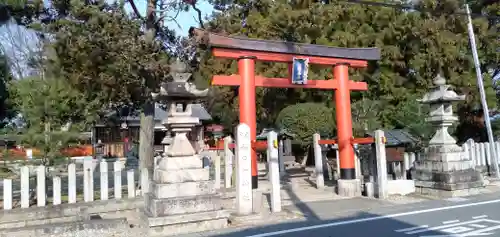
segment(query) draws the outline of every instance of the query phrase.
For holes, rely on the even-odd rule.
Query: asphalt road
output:
[[[440,237],[493,236],[500,237],[500,193],[472,197],[443,200],[428,201],[420,203],[390,207],[381,207],[369,211],[353,213],[350,217],[325,220],[312,220],[297,222],[290,222],[241,230],[230,230],[211,233],[198,234],[197,236],[244,237],[338,237]],[[329,207],[325,202],[322,208],[324,213]]]

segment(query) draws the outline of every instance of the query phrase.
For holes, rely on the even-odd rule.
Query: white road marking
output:
[[[484,229],[477,230],[463,234],[460,235],[460,237],[475,236],[484,236],[494,234],[492,233],[483,233],[485,232],[494,230],[499,229],[500,229],[500,225],[496,225],[498,226],[489,227]]]
[[[459,220],[449,220],[451,221],[447,221],[441,222],[444,224],[448,224],[460,222]]]
[[[489,216],[485,215],[480,215],[482,216],[475,216],[471,218],[473,219],[477,219],[486,218]]]
[[[423,225],[421,226],[420,226],[408,228],[403,229],[395,230],[395,232],[402,232],[411,231],[415,230],[430,227],[427,225]]]
[[[481,220],[474,220],[465,222],[459,223],[457,223],[445,225],[437,226],[429,228],[428,228],[421,230],[417,230],[404,233],[406,234],[413,234],[425,232],[437,230],[439,230],[452,227],[468,224],[472,224],[474,223],[481,222]]]
[[[446,235],[441,235],[419,236],[422,237],[447,237],[445,236],[452,237],[456,237],[479,236],[490,235],[493,233],[482,233],[493,230],[500,229],[500,221],[485,219],[478,219],[474,220],[465,222],[446,225],[437,226],[425,229],[415,230],[416,231],[405,232],[405,234],[411,234],[422,233],[432,231],[437,231],[449,233]],[[496,226],[490,227],[483,225],[473,224],[476,223],[481,223],[486,222],[497,224]],[[477,227],[478,226],[483,229],[475,230],[468,227]],[[467,225],[467,227],[463,225]]]
[[[479,228],[485,228],[488,226],[477,224],[470,224],[468,225],[474,227]]]
[[[383,216],[370,217],[351,220],[344,221],[340,221],[329,223],[315,225],[303,227],[294,228],[285,230],[271,232],[251,235],[245,237],[266,237],[286,234],[291,233],[323,228],[352,224],[374,221],[399,217],[426,213],[435,212],[467,207],[471,207],[489,204],[500,203],[500,199],[493,200],[478,202],[449,206],[427,209],[407,212],[401,213],[391,214]]]

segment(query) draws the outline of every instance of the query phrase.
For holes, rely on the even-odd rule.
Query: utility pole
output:
[[[490,144],[490,148],[492,156],[491,158],[494,168],[495,175],[497,179],[500,179],[500,175],[498,163],[498,155],[496,152],[496,147],[494,141],[491,125],[488,106],[487,103],[484,88],[482,75],[476,47],[475,36],[473,28],[470,10],[468,5],[466,2],[465,6],[466,8],[466,12],[468,20],[468,32],[470,43],[471,48],[476,71],[477,82],[478,90],[479,88],[481,102],[484,115],[484,118],[488,136],[488,141]]]

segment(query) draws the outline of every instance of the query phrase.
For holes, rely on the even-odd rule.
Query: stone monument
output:
[[[199,118],[192,116],[192,102],[207,95],[209,89],[201,91],[188,81],[192,75],[186,72],[186,66],[178,61],[170,67],[173,81],[162,83],[160,92],[153,94],[153,98],[168,103],[168,116],[164,124],[174,135],[168,148],[155,166],[154,176],[149,188],[150,192],[145,194],[145,207],[144,207],[146,227],[149,227],[149,236],[161,236],[174,235],[222,228],[227,227],[229,212],[221,208],[221,198],[216,192],[214,180],[210,180],[209,169],[203,168],[202,159],[197,153],[187,135],[199,122]]]
[[[439,75],[434,80],[434,89],[423,97],[419,102],[430,105],[430,114],[426,121],[431,123],[435,126],[437,130],[419,160],[415,162],[415,168],[413,175],[417,192],[431,195],[447,197],[454,196],[470,195],[478,192],[478,188],[483,187],[483,178],[479,171],[476,171],[472,161],[463,147],[458,146],[455,139],[448,132],[448,127],[459,119],[453,115],[452,102],[461,101],[465,100],[465,95],[459,95],[450,89],[450,85],[446,85],[446,80]]]

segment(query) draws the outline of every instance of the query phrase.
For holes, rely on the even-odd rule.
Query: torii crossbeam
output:
[[[341,48],[276,41],[251,39],[247,38],[223,36],[193,28],[189,31],[203,44],[209,47],[214,57],[238,60],[238,75],[225,76],[221,75],[214,75],[211,85],[239,86],[239,96],[240,122],[249,125],[251,130],[251,138],[254,142],[256,138],[256,115],[255,92],[256,87],[293,88],[310,88],[335,90],[335,98],[338,140],[340,159],[340,180],[355,180],[354,151],[352,145],[352,125],[350,91],[362,91],[368,89],[366,82],[349,81],[348,68],[366,68],[369,60],[380,60],[380,50],[376,48]],[[284,63],[292,64],[294,57],[308,58],[310,64],[333,66],[333,80],[312,80],[304,85],[293,84],[291,80],[291,65],[289,69],[289,78],[267,78],[255,74],[255,62],[260,61]],[[252,161],[252,187],[257,189],[257,162],[254,150]]]

